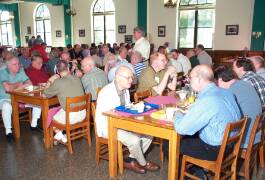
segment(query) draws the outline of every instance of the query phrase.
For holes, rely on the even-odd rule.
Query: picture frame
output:
[[[31,33],[31,27],[29,26],[27,26],[27,34],[30,35]]]
[[[79,29],[79,37],[85,37],[85,29]]]
[[[226,25],[226,35],[238,35],[239,31],[239,25]]]
[[[56,37],[62,37],[62,31],[60,30],[56,30]]]
[[[132,43],[133,41],[133,35],[125,35],[124,38],[124,42],[127,43]]]
[[[166,35],[166,26],[158,26],[158,37],[165,37]]]
[[[118,33],[126,33],[126,25],[119,25],[118,28]]]

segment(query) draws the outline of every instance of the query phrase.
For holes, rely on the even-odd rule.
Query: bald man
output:
[[[199,93],[194,104],[191,106],[186,114],[182,114],[181,112],[176,112],[174,118],[175,119],[174,126],[177,133],[183,135],[184,138],[181,141],[180,151],[182,154],[205,160],[216,160],[217,158],[222,141],[225,129],[227,124],[238,120],[242,117],[238,106],[232,93],[227,90],[217,87],[213,82],[213,72],[209,65],[197,65],[192,71],[190,75],[190,82],[192,89]],[[203,176],[199,176],[202,178],[203,180]],[[202,171],[201,175],[203,175]]]
[[[99,137],[108,138],[108,121],[107,117],[102,114],[102,112],[108,111],[113,109],[118,106],[123,105],[130,103],[130,95],[128,90],[131,86],[134,76],[132,71],[129,67],[125,66],[120,66],[116,72],[114,81],[113,81],[102,89],[99,93],[97,101],[96,115],[95,120],[97,128],[97,133]],[[119,129],[117,135],[118,140],[123,144],[128,147],[130,153],[129,158],[124,160],[124,167],[126,168],[142,174],[146,172],[146,170],[151,171],[155,171],[159,169],[159,166],[152,162],[147,162],[144,156],[144,152],[145,153],[149,147],[152,141],[152,137],[148,136],[145,136]]]
[[[83,71],[84,74],[81,79],[82,83],[86,93],[91,93],[92,97],[92,100],[96,100],[97,99],[97,95],[96,93],[98,88],[101,88],[108,84],[108,82],[106,74],[100,69],[95,66],[95,62],[93,58],[90,56],[85,58],[84,58],[81,63],[81,67]]]

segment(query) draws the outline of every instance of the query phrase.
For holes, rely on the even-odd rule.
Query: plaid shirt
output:
[[[243,80],[250,83],[255,89],[257,92],[260,98],[263,109],[265,106],[265,80],[260,76],[251,71],[249,71],[247,72],[242,76],[242,80]]]

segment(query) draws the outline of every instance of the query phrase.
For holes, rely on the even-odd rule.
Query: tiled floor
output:
[[[43,145],[42,138],[42,134],[37,132],[31,132],[29,129],[28,124],[22,124],[21,137],[19,141],[8,144],[6,141],[3,128],[0,129],[0,180],[15,179],[24,179],[29,180],[33,179],[44,180],[48,180],[52,179],[57,180],[77,180],[81,179],[92,180],[102,180],[109,179],[108,170],[108,161],[101,161],[98,167],[96,166],[95,159],[95,150],[94,137],[91,149],[88,145],[85,140],[78,140],[73,143],[74,154],[70,155],[65,147],[61,145],[56,146],[52,149],[46,150]],[[135,180],[142,179],[158,180],[167,179],[167,161],[160,171],[156,172],[148,172],[143,175],[126,170],[124,172],[124,176],[118,176],[118,179]],[[152,151],[147,155],[147,159],[152,159],[155,163],[160,163],[159,156],[159,148],[154,147]],[[265,179],[265,173],[260,170],[258,176],[251,179]]]

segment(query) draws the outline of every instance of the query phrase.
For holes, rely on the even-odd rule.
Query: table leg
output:
[[[15,137],[16,139],[20,138],[20,129],[19,114],[18,103],[15,98],[15,96],[11,94],[11,99],[12,111],[12,115],[13,125]]]
[[[169,140],[169,154],[168,175],[168,179],[173,180],[178,179],[178,173],[179,155],[179,136],[177,136],[176,132],[172,131],[172,134],[170,139]]]
[[[44,100],[42,104],[42,108],[41,106],[42,112],[42,122],[43,130],[44,138],[44,142],[45,148],[48,148],[46,149],[50,148],[50,139],[49,128],[46,127],[48,114],[49,107],[48,100]]]
[[[111,178],[116,177],[117,175],[117,128],[114,127],[115,119],[111,117],[109,117],[108,122],[109,129],[108,130],[108,141],[109,159],[109,173]]]

